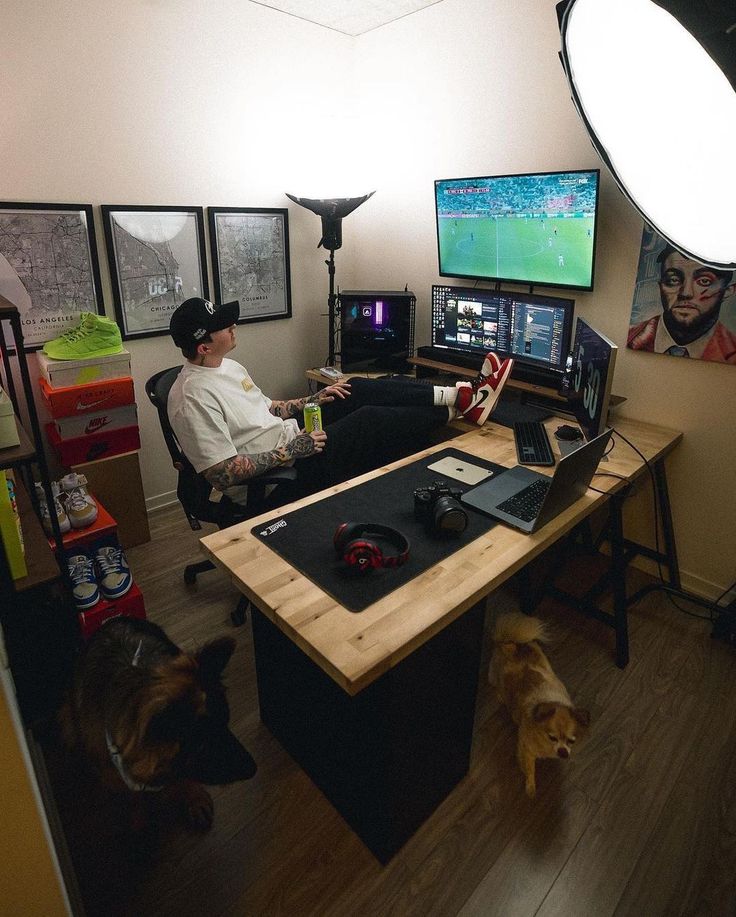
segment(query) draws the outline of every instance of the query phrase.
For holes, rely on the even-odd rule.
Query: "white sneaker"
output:
[[[77,554],[70,553],[66,559],[68,573],[72,585],[73,597],[77,608],[83,611],[97,604],[100,599],[100,590],[96,579],[94,563],[91,557],[80,550]]]
[[[62,478],[60,482],[62,488],[66,495],[65,509],[73,528],[85,528],[94,523],[97,518],[98,512],[97,505],[86,489],[87,480],[85,476],[71,472]]]
[[[45,491],[41,482],[34,482],[40,510],[42,526],[48,535],[53,535],[52,522]],[[70,521],[59,499],[60,489],[58,483],[54,481],[51,484],[51,489],[54,500],[54,510],[56,514],[59,526],[60,532],[64,534],[70,531],[71,527]]]

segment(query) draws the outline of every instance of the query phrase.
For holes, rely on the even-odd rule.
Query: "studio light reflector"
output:
[[[736,53],[736,5],[730,0],[699,0],[693,4],[677,0],[565,0],[557,6],[562,42],[561,57],[575,104],[596,149],[621,188],[648,223],[681,252],[698,261],[722,269],[736,269],[736,92],[733,85]]]

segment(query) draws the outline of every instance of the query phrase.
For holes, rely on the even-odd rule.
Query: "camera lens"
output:
[[[449,496],[442,496],[436,502],[434,508],[434,525],[437,531],[458,533],[462,532],[466,529],[468,522],[468,517],[464,510],[454,498]]]

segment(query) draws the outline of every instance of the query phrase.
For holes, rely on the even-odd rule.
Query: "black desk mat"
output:
[[[361,611],[491,529],[497,522],[466,507],[468,526],[460,535],[437,536],[429,534],[423,525],[413,518],[413,489],[440,481],[463,493],[469,486],[442,476],[426,467],[445,457],[455,457],[489,469],[498,474],[506,471],[505,467],[450,448],[444,450],[273,520],[267,526],[256,526],[250,531],[342,605],[354,612]],[[410,541],[409,560],[400,567],[377,569],[365,574],[357,574],[340,561],[334,549],[333,536],[342,522],[379,523],[397,529]],[[395,548],[376,537],[371,537],[387,554],[396,552]]]

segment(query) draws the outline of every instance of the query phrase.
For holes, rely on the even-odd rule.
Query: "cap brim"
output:
[[[217,309],[209,323],[209,332],[222,330],[236,324],[240,317],[240,310],[239,301],[236,300],[222,305]]]

